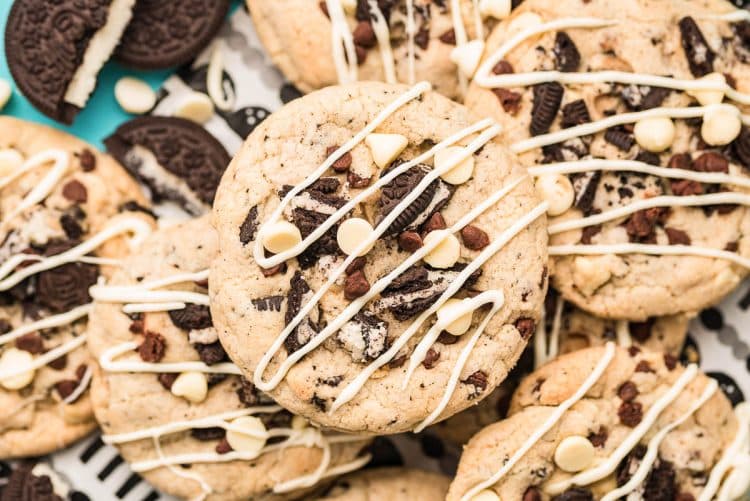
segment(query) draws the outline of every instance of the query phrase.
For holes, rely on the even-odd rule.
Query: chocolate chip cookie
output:
[[[351,474],[340,478],[323,494],[313,499],[320,501],[388,501],[396,499],[419,501],[429,501],[443,499],[448,489],[449,479],[441,475],[413,469],[393,468],[379,468]]]
[[[448,501],[465,500],[533,499],[537,500],[692,499],[713,499],[718,492],[726,499],[739,499],[750,487],[747,470],[750,453],[747,440],[750,427],[750,407],[742,403],[734,409],[715,381],[702,374],[694,365],[683,367],[671,355],[609,346],[586,349],[563,356],[538,370],[525,379],[514,395],[509,417],[482,430],[465,446],[456,477],[447,496]]]
[[[93,369],[91,360],[84,346],[88,316],[92,301],[88,290],[99,278],[109,276],[120,263],[121,259],[151,231],[151,218],[138,186],[115,160],[74,137],[47,127],[7,117],[0,117],[0,295],[0,458],[41,455],[65,446],[89,433],[95,426],[87,390]]]
[[[212,266],[211,312],[224,348],[246,376],[286,408],[324,426],[355,432],[387,433],[420,428],[477,403],[504,379],[535,329],[547,286],[545,208],[536,197],[530,178],[496,139],[499,130],[490,120],[474,121],[466,109],[433,92],[424,83],[411,87],[374,83],[363,83],[325,89],[294,101],[262,123],[248,139],[222,178],[213,211],[221,252]]]
[[[99,362],[92,386],[93,409],[104,431],[103,441],[116,445],[132,469],[163,491],[185,500],[205,496],[205,500],[292,499],[333,476],[360,468],[369,458],[360,454],[368,439],[357,436],[344,436],[310,427],[307,421],[284,410],[241,375],[222,347],[207,304],[207,267],[218,251],[216,235],[205,217],[164,229],[152,235],[110,280],[91,289],[97,302],[89,325],[89,347]]]
[[[505,126],[504,137],[535,177],[538,191],[549,203],[553,284],[567,300],[600,317],[642,321],[649,317],[697,311],[720,300],[746,276],[748,267],[747,216],[750,158],[750,134],[745,123],[750,94],[750,16],[722,0],[656,3],[645,0],[624,3],[607,0],[546,2],[525,1],[488,39],[486,54],[466,98],[467,105],[480,115],[493,117]]]

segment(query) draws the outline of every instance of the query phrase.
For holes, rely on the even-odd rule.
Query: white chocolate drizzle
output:
[[[632,337],[630,331],[629,322],[626,320],[617,320],[615,323],[615,333],[617,341],[618,346],[624,347],[626,348],[632,346]]]
[[[0,380],[14,377],[20,374],[30,371],[38,369],[57,359],[83,345],[86,340],[86,334],[82,334],[46,352],[42,355],[33,359],[31,363],[27,365],[8,369],[0,372]]]
[[[678,398],[685,388],[699,373],[697,365],[689,364],[674,384],[652,404],[636,427],[628,434],[611,455],[592,468],[583,471],[567,479],[545,486],[545,491],[553,495],[561,493],[571,486],[588,485],[604,478],[613,472],[625,457],[641,440],[654,425],[664,409]]]
[[[602,497],[600,501],[615,501],[628,494],[634,490],[645,480],[657,458],[660,444],[667,435],[686,421],[714,395],[718,388],[718,383],[713,379],[708,382],[702,394],[696,401],[692,403],[688,410],[677,419],[669,423],[659,430],[648,443],[647,450],[636,471],[625,484]]]
[[[226,374],[243,375],[236,365],[227,362],[210,365],[198,361],[184,362],[167,362],[153,363],[137,361],[115,361],[116,358],[137,349],[139,345],[135,342],[123,342],[104,351],[99,359],[100,366],[106,371],[116,373],[130,372],[139,373],[168,373],[199,372],[213,374]]]
[[[60,314],[47,317],[43,319],[22,325],[0,336],[0,345],[9,343],[27,334],[42,330],[49,329],[70,324],[88,315],[94,306],[90,303],[74,308],[67,312]]]
[[[406,30],[407,38],[408,68],[408,73],[409,79],[408,84],[413,86],[416,81],[416,71],[415,67],[416,63],[416,49],[415,45],[416,27],[415,17],[414,0],[406,0]]]
[[[351,32],[340,0],[325,0],[326,8],[331,22],[332,36],[332,53],[338,77],[339,84],[344,84],[356,82],[358,78],[357,75],[358,71],[356,50]]]
[[[589,390],[597,383],[616,355],[616,348],[614,343],[608,342],[606,346],[602,357],[594,368],[592,372],[574,394],[555,408],[552,413],[541,426],[534,430],[518,450],[489,478],[471,488],[461,496],[460,501],[468,501],[481,491],[490,487],[495,484],[507,474],[545,434],[549,432],[568,410],[586,395]]]
[[[737,433],[734,439],[710,473],[708,481],[700,495],[697,501],[711,501],[719,490],[723,480],[727,474],[739,461],[741,457],[750,455],[750,403],[744,402],[735,407],[735,414],[738,424],[738,428]],[[728,489],[722,488],[724,492],[720,493],[719,498],[721,501],[730,499]],[[728,485],[729,477],[725,483],[725,487],[733,487]]]
[[[390,31],[386,20],[378,5],[377,0],[367,0],[371,16],[372,27],[377,39],[385,73],[385,81],[388,83],[397,83],[394,59],[390,38]]]

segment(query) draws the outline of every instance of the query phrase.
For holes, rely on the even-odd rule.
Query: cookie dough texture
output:
[[[147,204],[138,186],[115,160],[74,137],[48,127],[8,117],[0,117],[0,150],[14,148],[25,158],[49,149],[61,149],[69,153],[69,169],[42,203],[35,205],[7,222],[2,217],[8,215],[49,171],[44,167],[33,169],[0,190],[0,220],[4,220],[0,239],[0,262],[17,253],[27,251],[42,254],[57,254],[90,237],[118,219],[129,217],[150,218],[141,212],[130,212],[136,205],[142,207]],[[37,370],[32,384],[18,391],[8,391],[0,386],[0,458],[42,455],[66,446],[89,433],[96,427],[87,391],[71,405],[63,405],[56,383],[76,381],[79,368],[93,365],[84,346],[67,354],[65,358]],[[38,319],[65,312],[90,301],[87,290],[97,277],[110,275],[112,267],[73,263],[44,272],[24,281],[22,286],[0,293],[0,323],[10,330]],[[74,323],[31,335],[32,351],[50,350],[86,332],[86,317]],[[125,239],[119,236],[99,247],[94,254],[100,257],[123,258],[130,250]],[[18,345],[11,342],[0,346],[0,352]]]
[[[611,18],[616,11],[618,24],[600,29],[563,29],[581,56],[576,72],[612,70],[695,79],[683,46],[679,23],[683,17],[692,15],[715,55],[712,71],[729,75],[739,91],[750,92],[750,66],[747,62],[745,41],[736,33],[739,28],[723,21],[710,21],[700,16],[729,12],[735,8],[725,0],[673,1],[560,0],[554,2],[527,0],[488,37],[485,58],[511,37],[522,21],[536,15],[544,22],[569,17]],[[566,299],[600,317],[642,320],[650,316],[694,312],[717,302],[739,284],[748,271],[726,260],[689,256],[626,255],[564,256],[553,258],[552,281]],[[655,157],[644,153],[633,140],[623,150],[604,139],[605,132],[545,149],[537,148],[521,155],[523,165],[591,157],[613,159],[643,159],[666,167],[673,154],[687,153],[695,160],[708,151],[722,154],[729,163],[730,174],[747,174],[747,167],[733,152],[738,142],[722,149],[710,149],[700,139],[700,124],[676,119],[676,137],[671,149]],[[750,223],[746,207],[737,206],[733,211],[672,207],[665,220],[657,222],[643,243],[669,244],[672,240],[665,230],[684,232],[693,246],[733,249],[746,257],[750,252],[747,236]],[[697,103],[685,93],[673,91],[650,103],[638,101],[639,93],[649,93],[649,88],[636,89],[620,85],[566,85],[560,108],[582,99],[592,120],[598,120],[613,112],[620,114],[655,106],[682,107]],[[533,86],[503,89],[517,95],[511,100],[502,88],[497,93],[473,83],[467,94],[466,105],[479,114],[497,119],[504,127],[504,138],[511,144],[530,136],[533,95]],[[676,192],[674,185],[667,179],[616,172],[602,174],[592,204],[582,204],[551,220],[549,224],[625,205],[636,199]],[[558,69],[555,53],[557,30],[527,39],[505,57],[515,73]],[[579,229],[551,237],[551,245],[584,243],[601,244],[625,243],[635,240],[626,231],[628,220],[624,218],[605,223],[598,233],[590,226],[588,238]],[[704,185],[704,193],[731,189],[738,192],[737,187]],[[552,132],[562,128],[563,111],[555,112]],[[633,138],[629,132],[623,131],[624,138]]]
[[[107,373],[100,369],[95,374],[92,390],[94,410],[105,434],[125,433],[179,421],[189,420],[246,408],[249,397],[256,400],[252,405],[274,405],[271,400],[252,390],[252,386],[237,376],[216,379],[210,385],[207,398],[198,405],[173,395],[160,382],[157,373]],[[252,461],[241,461],[193,464],[188,468],[176,467],[183,472],[199,476],[214,489],[208,500],[277,500],[292,499],[304,493],[299,491],[284,495],[276,495],[271,491],[276,483],[312,473],[320,464],[323,452],[319,448],[291,447],[283,451],[264,454]],[[192,273],[206,269],[218,250],[215,233],[205,217],[164,229],[152,235],[113,278],[111,284],[129,285],[167,277],[176,273]],[[132,320],[121,311],[122,304],[98,303],[91,316],[89,347],[97,358],[107,349],[120,343],[143,340],[143,335],[131,331]],[[177,327],[167,312],[154,312],[143,315],[142,331],[160,334],[166,343],[162,363],[196,361],[203,359],[190,340],[202,333],[203,341],[213,328],[187,331]],[[181,478],[165,467],[142,473],[144,478],[162,491],[183,499],[193,499],[202,493],[199,482]],[[189,430],[163,436],[160,441],[165,456],[187,453],[214,452],[220,437],[205,437],[201,440]],[[122,455],[129,463],[158,457],[151,439],[117,445]],[[353,460],[367,442],[353,442],[332,447],[332,466]],[[288,427],[292,415],[283,411],[272,415],[273,427]],[[179,284],[169,288],[206,292],[200,285]]]
[[[442,500],[446,495],[450,481],[446,476],[419,470],[400,468],[380,468],[347,475],[337,480],[325,494],[314,499],[318,501],[385,501],[398,500],[425,501]]]
[[[247,5],[253,18],[256,30],[271,58],[289,80],[305,93],[339,83],[332,50],[332,24],[317,0],[247,0]],[[423,40],[415,45],[415,81],[427,80],[442,94],[454,98],[461,97],[457,66],[450,58],[451,52],[457,45],[449,40],[454,27],[451,11],[451,2],[434,2],[430,0],[414,0],[417,40]],[[397,82],[409,83],[409,64],[406,28],[406,1],[389,1],[391,42]],[[378,43],[374,42],[370,48],[360,48],[359,53],[367,55],[358,67],[358,80],[363,81],[385,81],[385,71]],[[471,0],[460,0],[462,20],[470,40],[476,38],[475,25],[475,11]],[[347,19],[351,32],[355,31],[359,23],[354,14],[348,14]]]
[[[572,475],[557,468],[553,460],[556,447],[566,436],[579,435],[601,444],[595,448],[595,458],[607,458],[633,429],[621,423],[618,412],[623,402],[621,389],[625,383],[634,385],[637,393],[633,401],[642,405],[643,414],[674,384],[684,369],[659,354],[618,348],[615,357],[600,379],[516,465],[501,481],[490,488],[503,499],[522,499],[527,490],[538,491],[543,501],[551,498],[543,492],[545,484],[565,479]],[[448,501],[458,500],[470,488],[491,476],[551,414],[556,407],[575,393],[602,357],[605,348],[600,347],[578,351],[561,357],[539,369],[524,380],[513,397],[509,417],[482,430],[465,446],[456,477],[447,496]],[[703,484],[695,479],[705,479],[735,435],[738,427],[730,402],[719,389],[711,398],[681,426],[667,434],[659,449],[658,473],[652,470],[651,477],[660,490],[658,499],[671,499],[678,494],[692,494],[697,500]],[[678,397],[659,416],[653,429],[658,429],[680,417],[698,399],[710,380],[700,372]],[[615,473],[603,480],[582,488],[588,499],[597,499],[617,486]],[[643,373],[644,363],[650,370]]]
[[[256,230],[279,203],[278,191],[285,185],[297,185],[324,161],[328,147],[344,143],[367,125],[376,114],[408,88],[372,82],[326,89],[294,101],[266,121],[250,136],[226,172],[215,202],[214,222],[219,234],[220,255],[211,268],[212,315],[226,350],[250,379],[262,356],[284,327],[291,281],[299,270],[311,289],[316,291],[343,257],[337,251],[316,259],[300,270],[299,259],[288,260],[286,271],[265,277],[251,256],[254,240],[246,238],[250,220]],[[432,412],[444,394],[450,374],[471,333],[450,344],[436,343],[432,350],[440,355],[430,369],[420,364],[406,389],[401,388],[407,364],[386,366],[377,371],[357,395],[337,412],[329,413],[330,404],[343,388],[370,362],[333,336],[295,365],[271,394],[283,406],[322,425],[342,430],[390,433],[412,429]],[[537,321],[546,288],[546,235],[543,217],[528,226],[482,267],[482,273],[472,288],[478,290],[501,289],[506,302],[493,318],[470,355],[442,419],[453,414],[484,397],[505,378],[527,343],[514,324],[525,317],[527,327]],[[377,132],[403,134],[410,142],[400,159],[408,159],[473,122],[466,109],[430,91],[400,108],[378,128]],[[492,140],[475,156],[474,179],[458,187],[449,202],[439,211],[450,226],[480,201],[524,173],[500,144]],[[525,179],[509,195],[472,223],[487,233],[490,241],[538,204],[530,180]],[[381,238],[367,256],[364,272],[371,284],[394,268],[410,254],[399,249],[394,237]],[[388,343],[399,336],[417,316],[398,319],[374,300],[366,308],[387,324]],[[349,303],[338,283],[321,299],[319,313],[323,323],[329,321]],[[380,175],[364,142],[353,149],[350,171]],[[351,214],[373,222],[381,193],[376,193]],[[288,354],[282,346],[265,373],[266,380]],[[358,192],[340,175],[340,196],[351,198]],[[462,245],[460,262],[469,262],[479,254]],[[416,343],[426,331],[425,324],[401,355],[408,357]],[[473,384],[466,378],[475,372],[484,372],[486,383]],[[281,302],[278,308],[258,308],[266,299],[276,297]],[[367,354],[377,357],[383,350],[383,344]],[[474,328],[481,315],[474,313]]]

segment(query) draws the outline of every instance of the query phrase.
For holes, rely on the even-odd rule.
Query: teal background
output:
[[[0,78],[7,80],[13,89],[12,98],[1,113],[41,123],[46,124],[73,134],[102,149],[102,139],[108,136],[118,125],[132,116],[121,109],[114,98],[114,86],[119,78],[126,75],[139,77],[146,81],[155,89],[159,88],[162,82],[171,74],[173,70],[151,71],[147,72],[128,69],[112,61],[108,62],[99,74],[98,84],[85,109],[78,114],[73,125],[69,126],[56,122],[37,111],[17,89],[9,70],[5,56],[4,34],[7,18],[12,4],[12,0],[0,0]],[[238,0],[234,0],[231,12],[241,4]]]

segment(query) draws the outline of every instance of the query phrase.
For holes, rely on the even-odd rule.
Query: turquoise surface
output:
[[[79,113],[72,126],[66,126],[48,118],[36,110],[22,94],[18,92],[9,71],[5,57],[4,36],[7,17],[12,4],[11,0],[0,0],[0,52],[2,59],[0,66],[0,77],[10,82],[14,92],[10,101],[1,113],[49,125],[73,134],[101,148],[103,138],[107,137],[119,124],[131,117],[119,107],[115,100],[113,88],[119,78],[126,75],[134,76],[144,79],[156,90],[171,73],[171,70],[155,71],[146,72],[131,70],[111,61],[106,64],[99,76],[98,84],[85,109]],[[239,2],[234,2],[233,9],[239,7]]]

